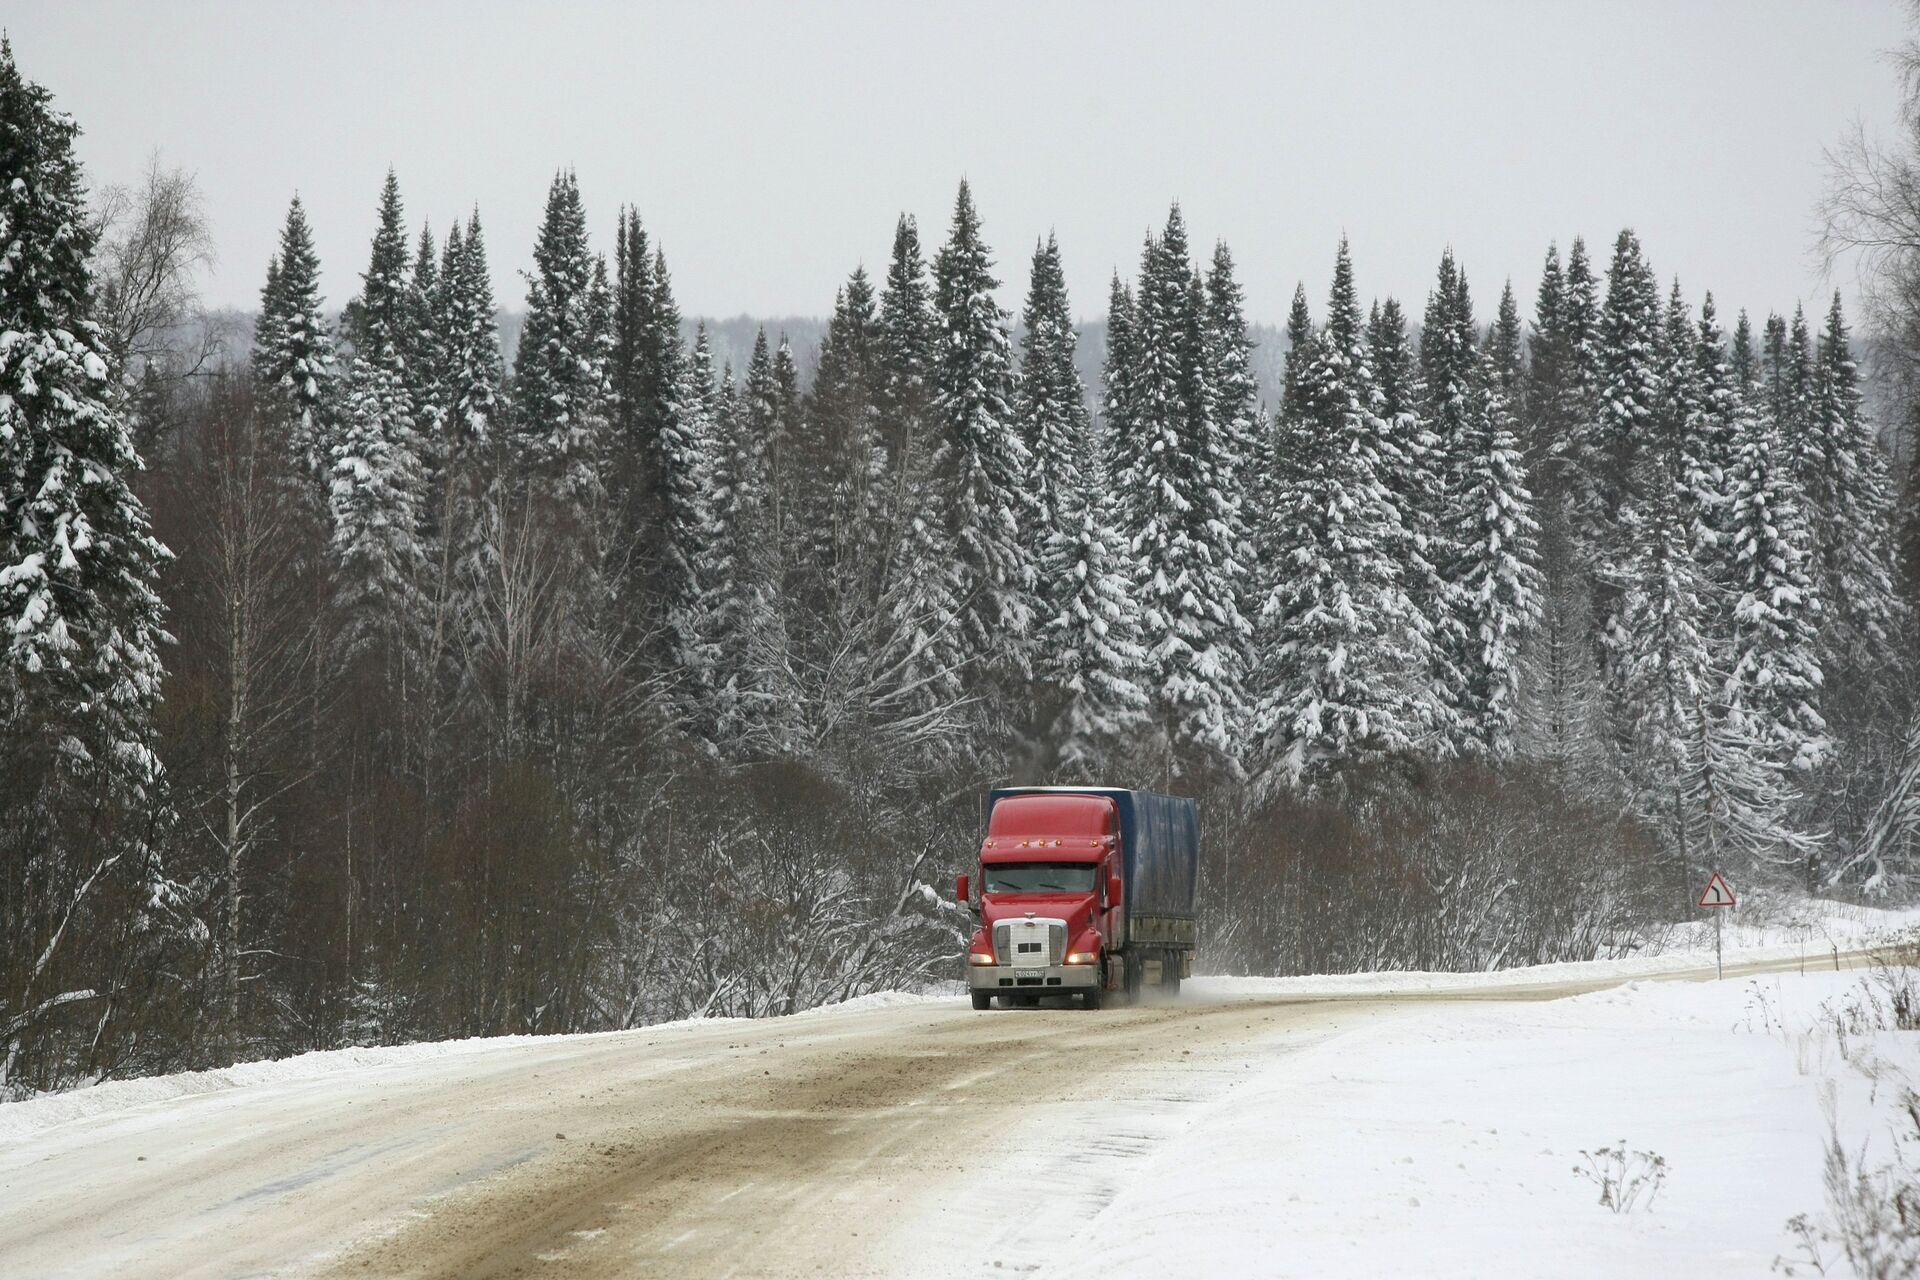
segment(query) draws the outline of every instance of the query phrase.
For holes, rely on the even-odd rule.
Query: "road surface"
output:
[[[1204,1105],[1271,1060],[1379,1020],[1412,1017],[1442,999],[1550,999],[1608,985],[1608,981],[1512,982],[1477,992],[1244,995],[1200,985],[1177,1003],[1129,1008],[971,1011],[962,997],[755,1022],[708,1022],[609,1035],[517,1042],[311,1079],[270,1083],[172,1099],[57,1125],[0,1148],[0,1274],[12,1277],[280,1276],[479,1277],[974,1275],[986,1270],[1033,1271],[1125,1184],[1129,1168]],[[1728,967],[1729,976],[1794,967],[1779,961]],[[1712,977],[1712,967],[1675,970],[1669,978]]]

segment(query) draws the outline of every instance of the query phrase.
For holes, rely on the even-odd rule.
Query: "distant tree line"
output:
[[[192,200],[156,166],[136,218],[88,210],[66,118],[0,50],[0,590],[8,638],[0,700],[0,1091],[350,1042],[621,1027],[695,1012],[766,1014],[950,973],[967,918],[939,889],[972,856],[983,789],[1004,780],[1142,784],[1199,794],[1206,817],[1205,960],[1216,968],[1468,967],[1598,955],[1682,915],[1709,866],[1802,889],[1904,892],[1912,873],[1920,788],[1910,663],[1920,576],[1895,550],[1920,521],[1866,415],[1844,315],[1722,319],[1661,285],[1629,230],[1600,271],[1579,239],[1549,253],[1530,325],[1508,287],[1483,327],[1462,265],[1444,254],[1417,326],[1394,298],[1363,306],[1344,242],[1321,318],[1295,293],[1278,404],[1260,403],[1242,293],[1227,245],[1196,253],[1177,205],[1109,295],[1101,385],[1085,387],[1058,242],[1037,244],[1016,329],[966,184],[936,250],[901,216],[882,278],[851,272],[814,354],[762,331],[744,368],[717,367],[704,328],[687,341],[665,254],[630,208],[597,253],[574,175],[556,176],[532,255],[522,334],[505,367],[480,214],[412,235],[390,172],[357,295],[330,311],[305,211],[295,198],[265,276],[250,362],[222,364],[176,334],[195,304],[176,287],[210,246]],[[173,273],[143,311],[125,266],[145,245]]]

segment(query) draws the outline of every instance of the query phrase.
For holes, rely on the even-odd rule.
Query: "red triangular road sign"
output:
[[[1698,902],[1699,907],[1708,908],[1731,907],[1736,905],[1735,895],[1731,887],[1721,874],[1716,870],[1706,886]]]

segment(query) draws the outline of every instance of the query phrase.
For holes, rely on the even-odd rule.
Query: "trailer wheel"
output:
[[[971,993],[972,1008],[977,1011],[990,1009],[992,1000],[992,993],[984,990],[976,990]]]
[[[1144,974],[1144,965],[1137,955],[1130,954],[1124,959],[1123,986],[1127,1003],[1138,1003],[1142,989]]]
[[[1163,961],[1161,989],[1167,996],[1178,996],[1181,986],[1181,981],[1179,959],[1170,955]]]

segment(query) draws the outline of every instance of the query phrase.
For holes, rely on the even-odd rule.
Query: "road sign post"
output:
[[[1714,871],[1698,901],[1698,906],[1707,909],[1730,908],[1736,906],[1736,898],[1730,885],[1719,871]],[[1721,917],[1717,909],[1714,914],[1715,928],[1716,978],[1723,978]]]

